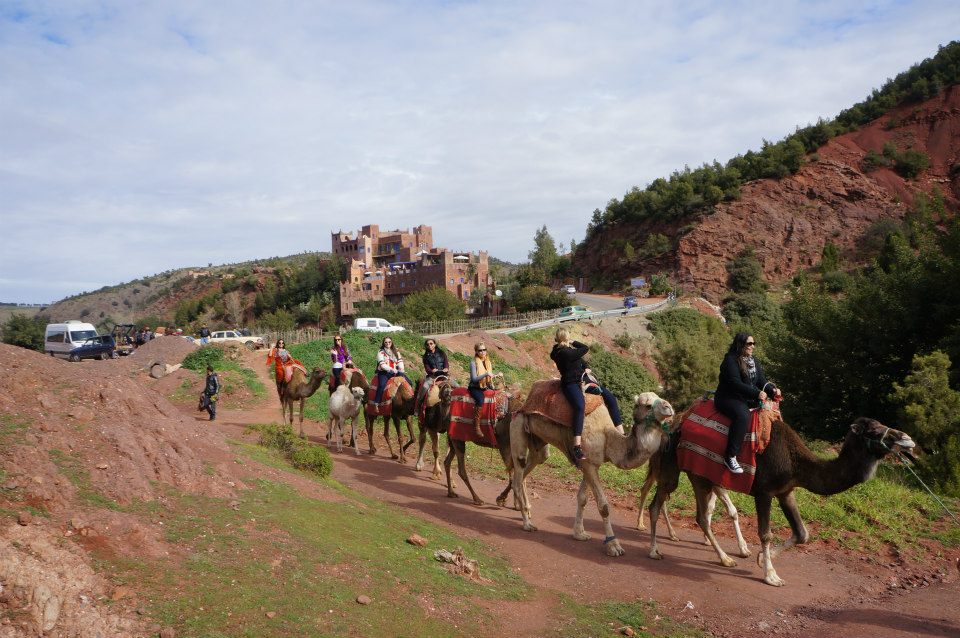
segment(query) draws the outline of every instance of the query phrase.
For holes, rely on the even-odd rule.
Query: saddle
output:
[[[459,387],[452,390],[452,397],[448,436],[455,440],[473,442],[486,447],[497,447],[495,432],[496,423],[508,415],[510,395],[506,390],[485,390],[483,406],[481,410],[480,427],[481,431],[484,435],[484,440],[478,440],[474,435],[473,425],[475,404],[467,388]]]
[[[371,385],[368,392],[368,400],[365,407],[366,414],[376,416],[392,416],[392,402],[400,387],[404,385],[412,392],[412,389],[406,379],[399,375],[389,379],[383,393],[381,403],[375,403],[376,393],[376,384]]]
[[[358,368],[351,368],[343,367],[339,374],[339,384],[345,384],[349,385],[354,374],[358,374],[363,378],[365,378],[363,372]],[[334,384],[334,374],[331,370],[328,381],[329,388],[332,388]]]
[[[525,414],[535,414],[563,426],[572,427],[574,410],[562,392],[559,379],[538,381],[533,384],[527,399],[519,411]],[[603,397],[597,394],[585,393],[585,415],[589,415],[603,403]]]
[[[751,421],[744,438],[744,443],[737,458],[744,470],[743,474],[733,474],[726,469],[723,456],[726,448],[730,419],[716,409],[712,399],[705,399],[694,404],[682,417],[679,428],[679,442],[677,446],[677,458],[680,469],[706,478],[715,483],[732,490],[744,493],[750,492],[756,471],[756,457],[762,453],[768,445],[773,422],[781,418],[779,410],[771,401],[764,408],[751,411]]]

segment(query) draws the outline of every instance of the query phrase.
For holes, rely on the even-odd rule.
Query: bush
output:
[[[624,332],[614,337],[613,340],[615,344],[624,349],[629,349],[633,343],[633,339],[625,330]]]
[[[565,293],[553,291],[543,286],[525,286],[516,292],[512,301],[512,305],[516,308],[518,312],[522,312],[560,308],[569,305],[569,298]]]
[[[822,284],[825,290],[831,293],[839,293],[847,290],[852,283],[852,277],[847,273],[840,271],[833,271],[823,275],[822,280]]]
[[[44,348],[45,325],[48,320],[44,317],[29,317],[14,313],[2,327],[2,341],[8,344],[43,352]]]
[[[466,305],[465,301],[458,298],[456,294],[443,287],[437,286],[411,294],[405,297],[397,309],[397,313],[402,321],[410,322],[419,321],[439,321],[451,319],[462,319],[465,315]]]
[[[778,306],[763,292],[750,292],[748,293],[737,293],[724,298],[723,314],[729,323],[733,324],[752,323],[757,321],[766,322],[772,322],[779,321],[781,317],[781,312]]]
[[[651,276],[649,286],[650,295],[657,297],[666,295],[675,289],[675,285],[670,280],[667,276],[661,273],[658,273]]]
[[[216,369],[223,359],[225,354],[223,349],[214,345],[204,345],[187,355],[182,362],[182,367],[199,372],[205,372],[207,366],[210,365]]]
[[[591,350],[589,357],[589,366],[602,385],[611,391],[618,400],[625,423],[632,423],[632,403],[634,395],[644,392],[657,390],[659,385],[652,375],[642,365],[611,352],[603,350],[599,344],[595,344]]]
[[[297,437],[290,425],[267,424],[253,427],[260,432],[258,443],[263,446],[279,450],[294,467],[317,474],[322,478],[328,477],[332,470],[333,461],[328,451],[323,447]]]
[[[706,390],[715,388],[720,364],[728,343],[728,333],[720,321],[688,308],[678,308],[654,314],[651,318],[650,327],[655,336],[658,352],[654,357],[664,385],[663,395],[677,407],[687,406]]]

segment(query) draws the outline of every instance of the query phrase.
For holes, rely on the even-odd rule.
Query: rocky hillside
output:
[[[916,192],[941,192],[948,212],[956,212],[960,198],[960,87],[954,86],[926,102],[899,107],[855,131],[834,138],[809,157],[796,174],[776,180],[764,179],[745,184],[738,201],[721,203],[699,220],[626,224],[596,234],[578,255],[578,269],[584,272],[601,272],[609,280],[662,271],[670,274],[689,292],[698,291],[714,301],[721,299],[727,289],[726,263],[746,247],[753,247],[770,282],[784,281],[799,271],[818,264],[825,243],[837,244],[846,260],[855,264],[861,257],[859,243],[871,225],[882,219],[902,220],[913,203]],[[865,160],[870,152],[880,154],[888,141],[900,151],[911,149],[929,156],[929,166],[914,178],[904,177],[888,167],[871,168]],[[600,249],[626,237],[637,247],[652,233],[661,233],[673,240],[674,249],[652,261],[627,261],[621,252]]]

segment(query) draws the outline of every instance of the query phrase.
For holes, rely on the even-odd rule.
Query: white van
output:
[[[394,332],[404,330],[403,326],[396,326],[381,318],[358,318],[354,320],[354,329],[363,331],[382,332]]]
[[[64,323],[56,323],[48,324],[45,329],[44,352],[53,356],[68,357],[71,350],[81,345],[89,339],[99,336],[96,329],[92,324],[73,319]]]

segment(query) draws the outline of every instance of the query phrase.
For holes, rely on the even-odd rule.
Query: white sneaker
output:
[[[730,457],[726,459],[725,463],[729,471],[734,474],[742,474],[744,471],[740,465],[735,457]]]

